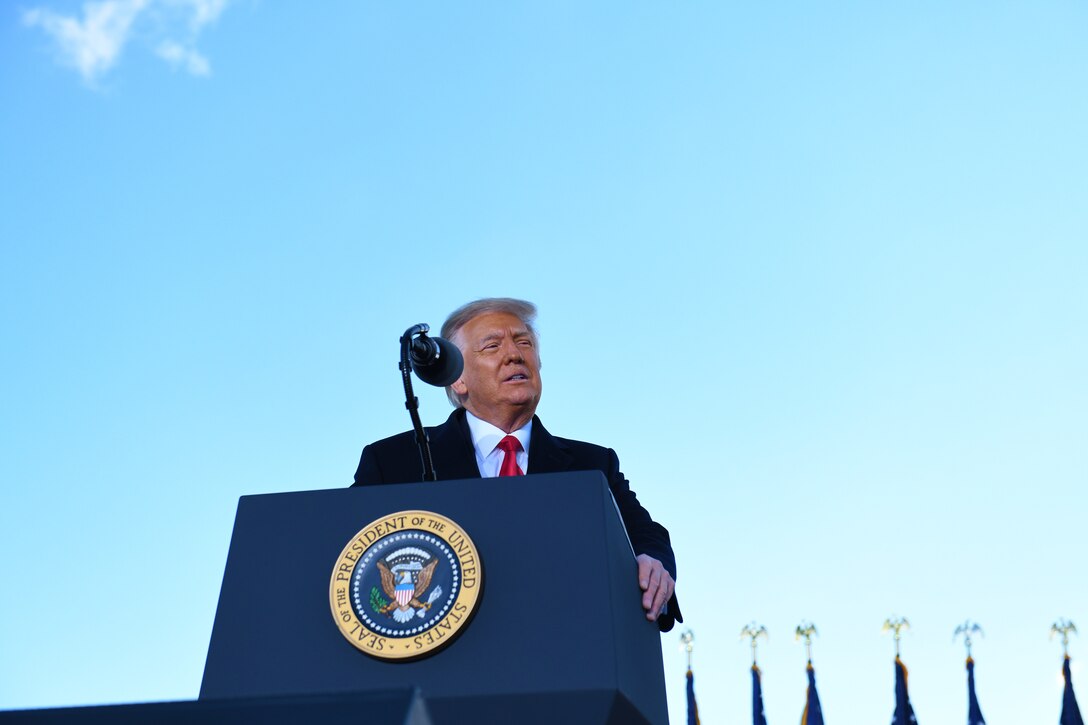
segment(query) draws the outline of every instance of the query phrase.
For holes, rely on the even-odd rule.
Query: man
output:
[[[466,361],[461,376],[446,391],[456,409],[444,424],[427,430],[438,476],[443,480],[581,470],[600,470],[605,474],[636,553],[643,608],[648,619],[666,631],[682,618],[674,594],[676,567],[668,532],[641,506],[620,469],[615,451],[597,445],[551,436],[534,414],[542,391],[537,340],[532,324],[537,310],[530,302],[507,298],[491,298],[468,303],[452,313],[443,326],[440,335],[458,346]],[[414,435],[407,432],[364,447],[353,486],[421,481],[420,461]]]

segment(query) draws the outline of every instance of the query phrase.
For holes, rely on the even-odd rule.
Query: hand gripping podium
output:
[[[242,497],[240,501],[200,692],[200,701],[278,696],[331,697],[418,688],[433,723],[668,723],[658,628],[644,617],[633,551],[603,475],[595,471],[506,478],[390,485]],[[482,563],[482,589],[473,617],[446,647],[423,659],[400,661],[375,660],[352,645],[339,630],[330,607],[330,579],[342,549],[371,521],[404,510],[426,510],[454,520],[473,540]]]

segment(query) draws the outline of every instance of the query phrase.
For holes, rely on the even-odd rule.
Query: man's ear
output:
[[[463,379],[459,378],[453,383],[452,382],[451,388],[459,395],[463,396],[467,394],[468,390],[467,385],[463,381]]]

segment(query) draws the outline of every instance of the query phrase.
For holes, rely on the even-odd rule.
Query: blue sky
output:
[[[893,613],[913,622],[902,644],[916,712],[923,725],[965,721],[963,654],[951,631],[968,617],[987,631],[975,647],[980,702],[990,725],[1058,721],[1061,647],[1046,636],[1056,617],[1088,622],[1086,453],[1088,114],[1088,10],[1081,2],[761,3],[272,3],[255,0],[41,1],[7,5],[0,13],[0,316],[5,342],[0,360],[0,540],[5,597],[0,598],[0,708],[190,698],[197,693],[238,496],[347,485],[363,443],[407,428],[396,367],[396,338],[412,322],[439,323],[456,305],[479,296],[520,295],[539,304],[545,393],[539,412],[552,432],[613,446],[641,501],[674,533],[682,606],[695,635],[697,689],[704,723],[749,717],[748,648],[736,635],[753,618],[772,632],[760,655],[769,723],[798,720],[804,699],[804,656],[791,631],[804,618],[819,627],[814,653],[826,718],[840,725],[890,718],[893,702],[892,643],[879,627]],[[684,666],[675,631],[662,639],[674,719],[681,714]],[[419,391],[427,424],[443,421],[449,408],[439,390]],[[1073,639],[1074,677],[1087,684],[1086,643]]]

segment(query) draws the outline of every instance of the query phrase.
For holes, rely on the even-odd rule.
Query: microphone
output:
[[[434,468],[428,437],[418,414],[418,400],[412,392],[411,373],[413,369],[423,382],[436,386],[448,386],[458,379],[463,371],[464,361],[461,352],[455,345],[440,337],[429,337],[425,334],[430,330],[428,324],[420,323],[409,328],[400,339],[400,369],[406,398],[405,407],[409,411],[421,457],[424,481],[437,481],[437,475]]]
[[[448,386],[458,379],[463,371],[464,363],[462,354],[457,346],[442,337],[428,337],[424,329],[412,340],[409,355],[412,367],[418,377],[427,384],[442,387]]]

